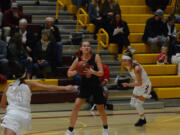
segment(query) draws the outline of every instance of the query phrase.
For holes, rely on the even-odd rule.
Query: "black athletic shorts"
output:
[[[87,83],[83,82],[85,83],[82,82],[80,86],[80,92],[78,96],[78,98],[87,99],[89,99],[91,95],[92,97],[93,95],[94,103],[96,104],[100,104],[98,105],[104,104],[104,100],[103,91],[100,85],[100,82],[98,85],[96,81],[96,83]]]

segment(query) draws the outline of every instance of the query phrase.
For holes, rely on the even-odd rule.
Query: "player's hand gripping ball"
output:
[[[78,63],[76,67],[76,70],[78,74],[82,75],[86,75],[87,68],[88,70],[90,68],[89,63],[88,65],[85,61],[81,61],[79,62]]]

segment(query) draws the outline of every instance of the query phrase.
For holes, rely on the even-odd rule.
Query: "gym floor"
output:
[[[107,111],[108,116],[109,128],[110,128],[109,135],[180,135],[180,108],[166,108],[164,109],[146,110],[146,113],[147,125],[143,127],[133,127],[134,123],[138,120],[138,117],[135,110],[119,111]],[[25,135],[64,135],[67,129],[69,121],[69,117],[71,113],[71,111],[66,111],[62,112],[50,112],[32,113],[33,117],[32,124],[32,130]],[[96,111],[82,111],[79,113],[79,117],[76,125],[75,132],[76,135],[100,135],[102,134],[102,130],[101,121]]]

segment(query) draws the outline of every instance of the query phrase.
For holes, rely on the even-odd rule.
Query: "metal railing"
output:
[[[79,26],[81,25],[83,27],[87,26],[88,22],[88,19],[89,17],[87,13],[83,8],[79,8],[79,10],[78,10],[76,15],[77,17],[76,31],[77,33],[79,30]]]
[[[98,42],[97,51],[98,55],[100,52],[101,46],[104,48],[108,48],[109,44],[109,36],[107,32],[102,28],[100,29],[99,30],[97,36]]]
[[[59,15],[59,6],[60,6],[64,7],[65,5],[62,0],[57,0],[56,5],[56,21],[58,21]]]

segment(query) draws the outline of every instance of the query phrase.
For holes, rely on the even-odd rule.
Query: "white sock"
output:
[[[137,102],[135,106],[137,111],[138,111],[138,113],[140,116],[144,114],[144,109],[143,104],[142,104],[138,102]],[[140,117],[140,118],[144,120],[144,116]]]

